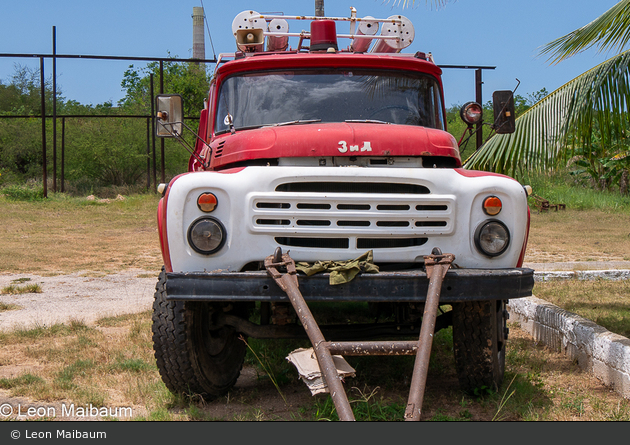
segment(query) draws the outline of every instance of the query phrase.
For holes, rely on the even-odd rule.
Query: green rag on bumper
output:
[[[337,285],[349,282],[355,278],[355,276],[361,272],[366,273],[379,273],[379,267],[373,263],[373,251],[370,250],[354,260],[342,261],[318,261],[313,264],[302,262],[296,263],[296,269],[304,273],[308,276],[313,275],[317,273],[329,271],[330,273],[329,283],[332,285]]]

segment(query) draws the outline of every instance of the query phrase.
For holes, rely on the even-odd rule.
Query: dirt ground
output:
[[[574,363],[562,355],[534,343],[530,336],[515,324],[510,324],[510,334],[509,347],[529,348],[536,362],[544,362],[544,370],[534,370],[527,367],[506,369],[506,375],[510,377],[514,373],[537,373],[540,378],[538,392],[551,413],[549,418],[536,419],[535,410],[530,420],[586,421],[591,420],[602,420],[600,404],[618,408],[623,401],[619,395],[582,370]],[[323,406],[330,396],[326,394],[311,395],[305,384],[298,380],[282,387],[286,403],[270,380],[259,376],[252,366],[244,368],[234,389],[229,396],[203,405],[204,415],[219,420],[302,420],[300,407],[311,406]],[[464,396],[459,390],[454,365],[430,369],[427,381],[421,420],[443,420],[491,421],[498,418],[504,421],[523,420],[514,415],[497,416],[497,405],[493,403],[479,403]],[[377,386],[357,388],[353,378],[346,379],[344,386],[351,402],[361,400],[372,390],[374,399],[394,401],[404,408],[407,402],[412,369],[401,370],[400,385],[388,385],[387,389]],[[580,400],[583,408],[576,410],[566,410],[565,405]]]
[[[27,278],[43,284],[44,293],[15,296],[1,295],[0,302],[19,305],[20,309],[0,312],[0,331],[28,319],[45,325],[59,320],[49,318],[58,313],[66,317],[92,322],[95,316],[116,315],[122,313],[121,307],[129,307],[129,300],[140,312],[150,306],[157,271],[152,266],[160,261],[155,241],[137,238],[145,244],[141,249],[134,247],[134,256],[139,251],[152,261],[151,266],[133,272],[114,270],[107,275],[90,272],[75,272],[70,275],[60,275],[55,262],[44,256],[25,258],[37,267],[28,273],[0,274],[0,289],[18,278]],[[571,211],[562,214],[532,215],[532,229],[526,263],[539,268],[585,269],[613,267],[630,269],[630,235],[625,215],[608,215],[581,213],[579,222]],[[511,325],[508,348],[515,346],[527,348],[544,366],[538,370],[508,369],[508,373],[536,373],[545,392],[546,403],[559,406],[577,398],[583,401],[582,409],[572,411],[564,409],[544,420],[600,420],[595,406],[588,406],[594,394],[613,408],[627,402],[596,379],[580,370],[575,364],[561,355],[535,344],[529,336],[516,325]],[[254,367],[250,365],[245,367],[234,389],[228,397],[203,405],[206,418],[230,420],[300,420],[303,407],[326,402],[328,395],[311,396],[305,385],[297,379],[283,387],[286,404],[270,380],[260,376]],[[465,420],[492,420],[498,407],[464,402],[451,366],[429,374],[422,419],[427,420],[439,415],[457,419],[465,411]],[[348,379],[346,386],[350,399],[365,397],[367,391],[375,397],[398,401],[404,406],[408,397],[409,377],[401,370],[400,386],[384,390],[376,385],[366,388],[353,389],[353,379]],[[0,379],[12,376],[16,371],[0,365]],[[7,391],[0,390],[0,403],[7,403]],[[66,254],[62,243],[57,245],[56,255]],[[108,258],[108,250],[102,250],[97,257]],[[589,237],[596,233],[600,241],[591,242]],[[7,270],[21,270],[17,262]],[[89,263],[90,270],[104,270]],[[121,264],[129,265],[135,262],[125,259]],[[81,263],[70,269],[87,266]],[[101,294],[116,298],[99,298]],[[77,311],[69,311],[68,307],[76,307]],[[21,244],[29,239],[21,237]],[[551,262],[559,262],[557,266],[551,266]],[[24,253],[34,252],[29,247]]]

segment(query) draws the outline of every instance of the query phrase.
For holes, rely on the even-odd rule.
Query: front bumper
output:
[[[335,302],[339,301],[388,302],[425,302],[429,280],[424,270],[419,269],[401,272],[380,272],[376,274],[361,274],[349,283],[333,286],[329,284],[329,273],[319,274],[309,277],[298,275],[299,289],[306,301],[316,301]],[[218,272],[204,273],[167,273],[166,290],[168,300],[210,301],[259,301],[288,302],[288,297],[265,271],[259,272]],[[447,272],[443,282],[440,299],[440,303],[447,304],[459,302],[493,300],[505,300],[531,296],[534,283],[534,270],[527,268],[511,268],[507,269],[452,269]]]

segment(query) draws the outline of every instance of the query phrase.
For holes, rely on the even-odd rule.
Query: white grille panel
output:
[[[361,238],[410,238],[452,234],[454,230],[455,197],[451,195],[426,195],[393,194],[307,193],[276,192],[250,195],[251,231],[258,234],[266,234],[276,237],[300,237],[313,238],[317,237],[354,239]],[[349,247],[354,248],[354,243],[350,242]]]

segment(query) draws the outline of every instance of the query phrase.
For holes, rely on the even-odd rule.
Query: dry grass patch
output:
[[[22,397],[38,404],[74,403],[109,407],[132,407],[135,420],[312,420],[336,418],[329,395],[312,396],[285,359],[284,350],[276,353],[277,341],[262,341],[257,353],[278,364],[272,368],[286,398],[286,402],[267,376],[252,364],[247,364],[235,389],[226,396],[211,402],[187,401],[169,394],[160,378],[154,362],[151,339],[151,312],[102,319],[93,328],[80,322],[1,334],[0,366],[0,387],[12,397]],[[511,323],[505,382],[499,392],[486,391],[466,396],[458,389],[449,330],[440,331],[436,337],[430,364],[422,420],[488,421],[493,420],[630,420],[630,403],[590,376],[561,354],[535,344],[517,325]],[[387,359],[373,357],[352,361],[358,376],[348,380],[345,386],[357,418],[361,420],[401,420],[407,400],[413,360],[410,356]],[[279,378],[287,370],[286,378]]]
[[[626,280],[614,281],[610,280],[599,279],[595,280],[562,280],[537,283],[534,288],[534,293],[537,297],[554,304],[566,310],[577,314],[582,317],[590,320],[614,333],[630,338],[630,287],[630,282]]]
[[[596,210],[584,210],[580,211],[568,209],[564,211],[539,213],[532,211],[530,232],[525,262],[607,261],[630,261],[630,214],[619,212],[607,212]]]
[[[53,274],[83,271],[98,271],[109,270],[113,272],[133,268],[158,271],[162,264],[156,223],[157,195],[139,195],[107,204],[95,204],[84,199],[53,198],[38,202],[15,202],[0,198],[3,211],[3,223],[0,227],[0,272],[11,272],[15,271]]]
[[[32,293],[42,293],[43,291],[39,284],[31,284],[20,286],[11,284],[13,285],[6,286],[0,289],[0,294],[7,294],[12,295]]]
[[[162,404],[170,397],[158,374],[153,357],[149,312],[124,316],[118,322],[113,318],[105,319],[102,326],[91,327],[77,321],[69,324],[3,333],[1,339],[3,347],[0,353],[0,388],[8,390],[11,397],[24,397],[34,401],[53,402],[63,400],[83,406],[89,404],[98,407],[135,407],[134,411],[143,413],[155,408],[154,403]]]
[[[9,303],[0,302],[0,312],[3,312],[13,310],[18,310],[23,308],[21,306]]]

